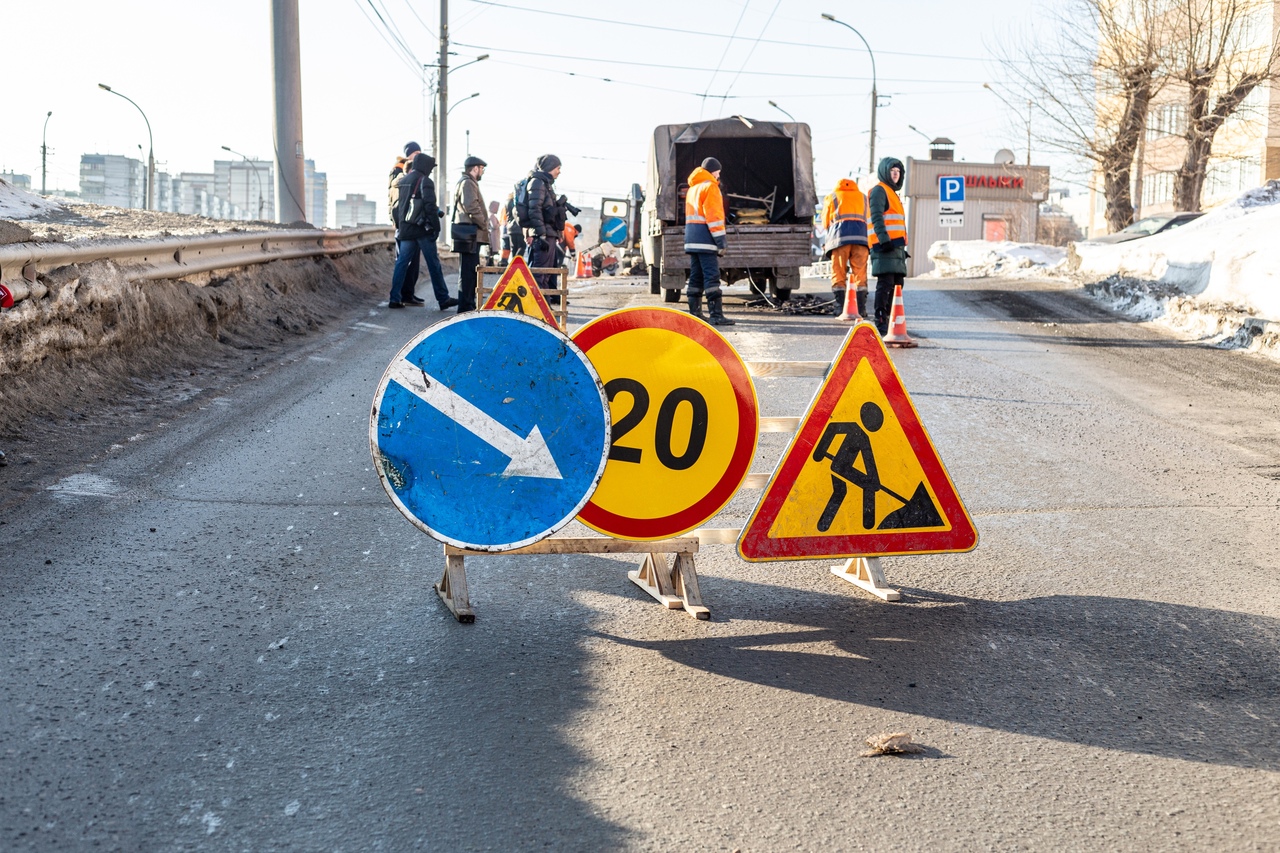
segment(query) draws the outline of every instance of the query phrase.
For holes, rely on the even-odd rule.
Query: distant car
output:
[[[1088,242],[1109,244],[1125,242],[1150,236],[1178,228],[1202,216],[1202,212],[1173,212],[1144,218],[1116,233],[1093,238]]]

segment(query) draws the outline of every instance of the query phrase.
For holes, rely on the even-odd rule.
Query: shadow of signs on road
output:
[[[1086,596],[1051,596],[1003,603],[903,590],[908,603],[891,605],[821,592],[783,605],[770,619],[793,624],[798,629],[725,637],[643,642],[609,636],[614,642],[653,650],[682,665],[778,689],[1014,733],[1141,754],[1276,771],[1280,765],[1280,620],[1217,610],[1129,599]],[[774,590],[768,586],[720,579],[706,585],[723,618],[727,601],[766,600]],[[820,648],[825,641],[846,654],[798,651],[797,644]]]

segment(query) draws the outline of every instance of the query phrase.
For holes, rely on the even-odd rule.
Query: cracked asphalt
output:
[[[7,506],[0,534],[0,849],[9,850],[1138,850],[1277,850],[1280,836],[1280,365],[1253,355],[1204,348],[1116,317],[1061,283],[913,280],[905,290],[909,330],[922,344],[892,357],[980,532],[971,554],[886,558],[885,571],[904,599],[885,604],[830,576],[826,560],[746,565],[729,546],[706,546],[696,559],[710,622],[662,609],[626,579],[628,556],[469,557],[475,625],[456,624],[430,588],[444,567],[440,548],[396,513],[373,474],[366,437],[373,391],[390,358],[434,313],[366,308],[256,370],[256,379],[204,391],[120,441],[106,435]],[[731,341],[748,360],[829,360],[847,328],[834,319],[748,310],[730,289]],[[571,300],[571,327],[621,305],[659,304],[638,281],[593,282]],[[761,415],[801,415],[819,380],[759,379]],[[907,731],[925,752],[909,757],[862,758],[865,737]],[[710,526],[740,526],[759,493],[742,491]],[[754,470],[773,466],[788,436],[763,435]]]

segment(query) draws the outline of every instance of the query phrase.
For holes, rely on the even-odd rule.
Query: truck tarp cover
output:
[[[658,220],[673,223],[683,219],[678,190],[693,170],[707,157],[714,157],[722,163],[721,183],[723,192],[763,198],[776,189],[773,222],[810,223],[817,201],[813,178],[811,131],[805,123],[781,123],[748,119],[732,117],[702,122],[658,126],[655,130],[650,155],[647,205]]]

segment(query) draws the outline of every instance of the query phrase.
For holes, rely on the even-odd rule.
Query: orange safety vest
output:
[[[840,245],[851,244],[867,245],[867,207],[866,198],[854,182],[846,178],[839,181],[834,191],[826,199],[822,217],[823,228],[828,232],[824,247],[831,250]]]
[[[714,253],[725,248],[725,214],[722,196],[718,181],[704,167],[695,168],[689,178],[689,188],[686,196],[685,211],[686,218],[684,250],[688,253]]]
[[[884,182],[880,182],[878,186],[884,189],[888,204],[888,208],[883,215],[883,225],[888,234],[889,239],[900,238],[906,243],[907,235],[905,212],[901,201],[897,193],[892,186]],[[878,244],[879,240],[874,228],[868,228],[868,235],[869,245],[874,246]]]

